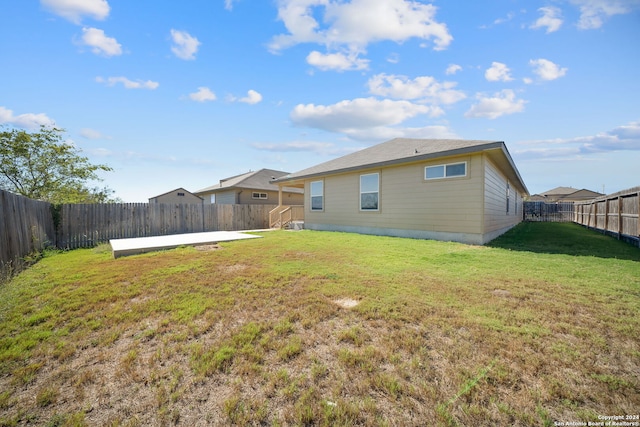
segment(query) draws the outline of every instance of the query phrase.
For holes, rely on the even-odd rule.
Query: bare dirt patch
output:
[[[199,245],[193,247],[198,251],[214,251],[222,249],[218,244],[209,244],[205,245]]]
[[[334,300],[333,302],[339,306],[343,308],[352,308],[358,305],[360,302],[356,300],[348,298],[341,298],[343,299]]]

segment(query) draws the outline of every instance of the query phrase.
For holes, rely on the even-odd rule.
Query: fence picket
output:
[[[577,223],[613,236],[631,243],[640,247],[640,187],[635,187],[630,189],[598,198],[587,202],[576,202],[574,220]]]

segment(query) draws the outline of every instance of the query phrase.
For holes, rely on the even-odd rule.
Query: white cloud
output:
[[[350,53],[346,55],[343,53],[323,54],[317,51],[313,51],[306,57],[307,63],[324,71],[331,70],[343,71],[350,70],[367,70],[369,65],[369,60],[358,58],[357,53]]]
[[[510,21],[515,17],[515,13],[511,12],[509,12],[505,18],[499,18],[495,20],[494,20],[493,24],[495,25],[499,25]]]
[[[374,95],[398,99],[417,100],[433,104],[453,104],[463,99],[467,96],[461,91],[453,89],[457,84],[454,82],[438,82],[435,78],[428,76],[419,76],[412,80],[405,76],[399,75],[388,75],[383,73],[371,77],[368,82],[369,92]]]
[[[529,63],[534,68],[533,72],[541,79],[547,81],[554,80],[559,78],[565,75],[568,69],[566,68],[561,68],[556,64],[546,59],[540,59],[530,60]]]
[[[84,16],[88,16],[94,19],[103,20],[109,15],[110,7],[106,0],[40,0],[42,6],[48,9],[52,12],[74,23],[79,24]]]
[[[250,104],[256,104],[262,101],[262,95],[256,91],[254,90],[249,90],[246,97],[241,98],[237,101],[240,102]]]
[[[230,102],[240,102],[250,104],[256,104],[262,101],[262,95],[254,90],[249,90],[246,97],[239,98],[231,94],[227,95],[226,99]]]
[[[397,136],[402,133],[401,129],[390,128],[418,115],[438,115],[442,111],[437,107],[432,107],[413,103],[403,100],[379,100],[371,97],[346,100],[330,105],[299,104],[292,111],[290,115],[292,122],[298,126],[306,126],[332,132],[342,133],[354,139],[377,139],[392,134]]]
[[[259,150],[273,152],[309,152],[321,155],[343,155],[361,148],[353,149],[338,147],[333,143],[310,141],[290,141],[292,142],[280,143],[254,143],[250,145]]]
[[[612,16],[620,14],[626,14],[638,9],[640,6],[640,0],[570,0],[571,3],[579,7],[580,11],[580,18],[577,25],[579,29],[596,29],[601,27],[606,19]]]
[[[505,89],[491,97],[478,96],[479,102],[471,107],[465,114],[465,117],[472,118],[483,118],[494,119],[507,114],[511,114],[524,111],[525,100],[517,99],[515,93],[511,90]]]
[[[395,138],[441,139],[461,139],[458,135],[445,126],[435,125],[437,126],[413,127],[397,127],[381,126],[357,130],[349,132],[348,135],[353,139],[365,141],[374,141],[378,142]]]
[[[92,28],[85,28],[82,29],[83,33],[82,38],[82,44],[91,47],[94,54],[108,56],[122,55],[122,49],[120,44],[114,38],[106,36],[103,30]]]
[[[195,54],[197,53],[200,43],[197,38],[194,37],[185,31],[182,31],[171,29],[171,37],[174,44],[171,48],[171,51],[179,58],[185,60],[191,60],[195,59]]]
[[[55,124],[54,120],[50,118],[44,113],[40,113],[36,114],[32,113],[27,113],[18,115],[14,115],[13,111],[2,106],[0,106],[0,124],[8,124],[27,129],[36,129],[42,126],[54,126]]]
[[[523,142],[518,144],[519,148],[513,152],[520,158],[529,160],[534,159],[567,159],[608,152],[627,151],[640,151],[640,121],[635,121],[595,135],[569,138]]]
[[[96,130],[89,128],[82,128],[80,131],[80,135],[85,138],[94,140],[97,139],[109,139],[111,138],[107,136]]]
[[[400,58],[398,54],[396,53],[392,53],[386,58],[387,62],[394,64],[396,64],[400,62]],[[368,59],[367,62],[369,62]],[[368,66],[367,67],[368,69]]]
[[[133,81],[125,77],[111,77],[105,78],[98,76],[95,80],[99,83],[103,83],[109,86],[114,86],[120,82],[126,89],[143,89],[154,90],[158,88],[159,84],[160,83],[149,80],[145,81],[139,80]]]
[[[546,28],[547,34],[557,31],[561,26],[563,22],[561,10],[559,8],[552,6],[538,8],[538,11],[542,13],[542,16],[536,20],[536,22],[529,27],[533,29]]]
[[[513,80],[510,74],[510,70],[505,64],[498,62],[492,62],[492,66],[485,71],[485,78],[489,81],[509,81]]]
[[[194,101],[201,102],[212,101],[216,100],[216,95],[207,87],[198,87],[198,91],[193,93],[189,94],[189,98]]]
[[[228,10],[232,10],[234,2],[236,2],[239,0],[226,0],[224,1],[225,5],[225,9]]]
[[[336,0],[278,0],[278,17],[284,24],[288,33],[274,36],[268,48],[274,53],[301,43],[314,43],[326,46],[328,50],[348,51],[352,55],[362,54],[369,44],[381,41],[392,41],[400,43],[412,38],[432,40],[435,50],[442,50],[447,48],[453,39],[446,25],[435,20],[436,7],[409,0],[354,0],[347,2]],[[325,65],[329,58],[321,58],[315,54],[315,59],[320,61]]]
[[[447,68],[445,72],[446,75],[452,75],[457,73],[457,72],[462,70],[462,68],[460,65],[454,64],[450,64]]]

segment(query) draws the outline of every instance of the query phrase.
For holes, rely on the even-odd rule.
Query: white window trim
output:
[[[365,174],[360,175],[360,181],[359,202],[359,207],[361,212],[378,212],[380,209],[380,172],[371,173]],[[373,175],[377,175],[378,179],[377,180],[377,191],[372,191],[362,192],[362,177],[366,176],[370,176]],[[362,194],[371,194],[375,193],[378,195],[377,202],[377,209],[362,209]]]
[[[462,161],[460,162],[456,162],[425,166],[424,171],[424,179],[429,181],[433,180],[452,179],[459,178],[463,178],[467,177],[468,173],[468,168],[467,161]],[[446,176],[446,172],[447,166],[459,165],[463,163],[465,167],[465,171],[464,175]],[[427,169],[436,167],[444,167],[444,176],[440,177],[428,178],[427,175]]]
[[[318,180],[316,181],[311,181],[309,185],[309,210],[315,212],[320,212],[324,211],[324,181],[322,180]],[[321,183],[322,189],[322,194],[316,194],[314,195],[312,191],[312,187],[314,183]],[[321,197],[322,199],[322,207],[319,209],[315,208],[314,210],[313,205],[313,197]]]
[[[252,192],[252,199],[260,199],[264,200],[268,199],[268,194],[266,193],[256,192]],[[256,196],[257,194],[257,198]]]

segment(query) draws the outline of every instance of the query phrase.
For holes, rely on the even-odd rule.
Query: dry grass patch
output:
[[[305,231],[300,233],[271,232],[256,240],[220,244],[222,251],[186,248],[113,260],[105,251],[81,250],[48,256],[0,289],[0,425],[549,425],[563,421],[597,421],[597,415],[632,413],[640,406],[640,347],[638,310],[640,306],[640,250],[624,246],[576,254],[566,244],[547,254],[537,242],[528,253],[522,241],[499,241],[492,247],[473,247],[460,244]],[[577,229],[592,249],[591,233]]]

